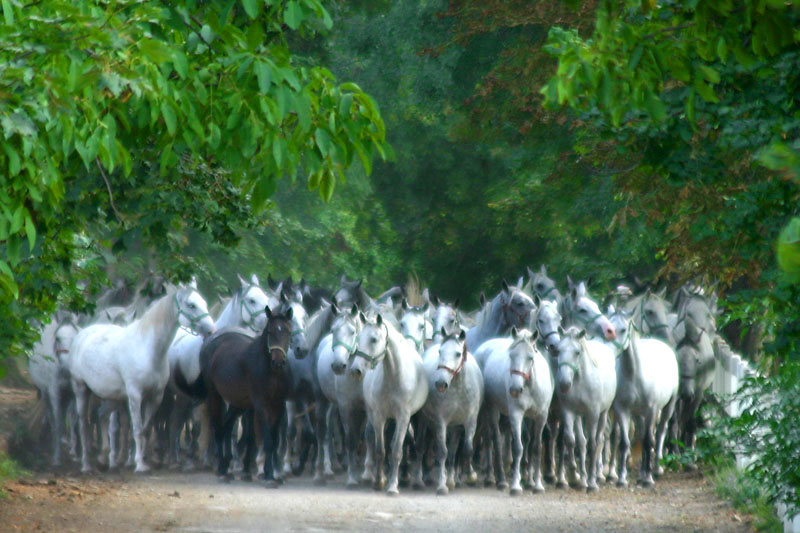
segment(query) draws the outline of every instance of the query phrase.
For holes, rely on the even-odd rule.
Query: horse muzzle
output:
[[[340,363],[335,362],[331,363],[331,369],[335,375],[342,375],[344,374],[346,369],[346,364],[344,363]]]
[[[350,371],[350,373],[352,378],[358,381],[359,381],[363,378],[363,374],[361,370],[357,368],[356,368]]]
[[[435,384],[436,391],[443,394],[444,393],[448,391],[449,385],[446,381],[442,380],[437,380]]]
[[[513,398],[519,398],[522,393],[522,387],[510,387],[509,390],[509,395]]]

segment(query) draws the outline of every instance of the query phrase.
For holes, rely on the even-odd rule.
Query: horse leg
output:
[[[534,493],[540,493],[544,492],[542,465],[542,449],[543,431],[547,421],[546,417],[542,416],[541,418],[535,419],[532,428],[531,443],[529,456],[532,458],[530,462],[532,474],[530,478],[530,487]]]
[[[477,415],[467,420],[467,421],[464,425],[464,448],[463,461],[466,471],[466,483],[471,486],[475,485],[478,480],[478,476],[473,464],[474,447],[474,443],[477,426]]]
[[[144,462],[144,429],[142,417],[142,401],[141,392],[134,389],[127,390],[128,398],[128,405],[135,446],[135,464],[136,462],[135,472],[147,472],[151,468]]]
[[[286,423],[282,427],[280,438],[280,446],[283,450],[283,464],[282,468],[284,476],[287,477],[292,474],[292,440],[297,430],[295,422],[295,402],[291,400],[286,400],[286,406],[287,418]]]
[[[656,463],[654,472],[657,477],[663,475],[664,471],[663,465],[661,463],[663,456],[664,443],[667,430],[667,425],[673,414],[677,396],[678,395],[674,395],[662,410],[658,422],[656,436]]]
[[[87,412],[88,395],[89,393],[87,386],[83,382],[72,380],[72,386],[76,401],[76,406],[78,417],[81,447],[81,461],[82,465],[81,470],[84,474],[91,471],[89,459],[89,442]]]
[[[251,468],[255,455],[255,441],[254,418],[254,412],[251,408],[244,412],[243,417],[244,438],[246,446],[241,477],[241,481],[252,481],[252,473]]]
[[[642,461],[641,459],[639,482],[643,487],[651,487],[654,483],[652,473],[652,460],[654,440],[655,420],[656,413],[651,408],[651,412],[646,413],[643,420]]]
[[[614,419],[611,425],[611,430],[609,436],[609,451],[608,472],[606,476],[607,482],[616,482],[618,478],[617,473],[617,457],[619,441],[619,427],[617,419],[616,409]]]
[[[373,433],[373,457],[375,464],[376,476],[375,474],[374,490],[383,490],[386,485],[385,462],[385,419],[380,419],[371,424]]]
[[[618,479],[616,483],[618,487],[624,487],[628,485],[627,476],[628,461],[630,454],[630,414],[620,409],[616,411],[616,417],[619,435],[619,444],[618,449],[619,453],[618,464]]]
[[[500,414],[495,408],[491,408],[490,421],[493,432],[493,441],[492,446],[493,450],[493,464],[496,481],[496,488],[499,490],[504,490],[509,487],[506,480],[503,455],[503,438],[500,430],[500,426],[499,422]]]
[[[324,467],[323,474],[326,479],[332,479],[334,476],[331,453],[332,446],[333,430],[336,417],[336,407],[334,403],[329,403],[325,416],[326,421],[325,423],[326,431],[325,438],[323,442],[324,452]]]
[[[520,467],[523,451],[522,433],[523,413],[520,409],[514,410],[509,407],[509,423],[511,428],[512,444],[512,457],[510,493],[513,497],[522,493]]]
[[[398,488],[399,474],[399,469],[403,456],[403,447],[407,431],[409,427],[410,417],[408,414],[404,413],[397,417],[395,427],[393,438],[390,461],[390,471],[387,492],[390,495],[394,495],[399,494]]]
[[[262,444],[265,457],[263,471],[266,487],[275,488],[279,486],[275,476],[274,461],[281,417],[273,413],[269,413],[262,407],[258,408],[262,429]]]
[[[330,470],[330,466],[329,449],[326,442],[326,438],[327,422],[326,418],[329,402],[322,396],[318,401],[315,414],[316,430],[316,443],[317,455],[316,457],[313,481],[317,485],[324,485],[326,482],[326,474],[325,469]]]
[[[587,488],[587,482],[586,484],[587,474],[586,460],[587,454],[587,439],[584,427],[584,416],[578,416],[574,426],[574,431],[577,453],[577,462],[573,461],[575,476],[572,481],[573,487],[581,490]]]
[[[51,426],[53,449],[52,464],[55,468],[61,465],[61,436],[63,432],[63,422],[64,416],[61,407],[60,387],[56,384],[46,395],[46,399],[48,404],[48,409],[51,419]]]
[[[576,417],[570,412],[565,410],[562,414],[562,420],[563,452],[559,473],[557,485],[560,488],[565,488],[569,485],[566,478],[566,470],[571,470],[570,474],[573,479],[577,477],[575,471],[577,467],[575,460],[575,450],[576,442],[575,429]]]
[[[442,495],[448,494],[447,477],[446,472],[447,466],[446,462],[448,450],[446,441],[447,425],[444,420],[438,419],[435,424],[434,430],[436,461],[439,471],[437,487],[437,494]]]
[[[607,411],[603,411],[596,420],[587,421],[588,447],[588,454],[587,488],[590,493],[598,490],[597,479],[598,481],[598,469],[602,468],[601,457],[603,449],[604,432],[607,419]]]
[[[215,451],[217,458],[217,475],[220,480],[227,480],[228,460],[225,451],[225,446],[226,434],[222,411],[223,407],[222,402],[222,398],[214,391],[210,391],[208,398],[208,408],[211,425]]]

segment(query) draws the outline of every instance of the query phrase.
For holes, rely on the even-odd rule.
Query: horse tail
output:
[[[191,397],[198,399],[206,399],[207,393],[202,374],[194,382],[189,384],[180,369],[176,367],[174,377],[175,383],[180,390]]]

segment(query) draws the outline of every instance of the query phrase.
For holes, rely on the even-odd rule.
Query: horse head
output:
[[[568,307],[569,313],[573,321],[577,322],[580,326],[586,329],[588,333],[601,337],[608,341],[612,340],[617,336],[614,327],[608,319],[600,310],[598,305],[588,294],[585,283],[581,281],[577,285],[570,283],[571,287],[570,292],[570,301]]]
[[[613,305],[609,305],[606,314],[609,320],[615,328],[616,336],[612,341],[618,354],[628,348],[631,341],[631,317],[634,312],[621,309],[616,309]]]
[[[509,369],[510,375],[508,380],[509,394],[514,398],[518,398],[521,394],[525,386],[531,381],[534,376],[534,360],[537,349],[535,345],[538,335],[537,331],[532,333],[529,329],[523,329],[511,328],[512,344],[508,347],[509,363]]]
[[[667,316],[669,309],[663,293],[656,293],[648,289],[642,297],[634,311],[637,319],[638,326],[643,333],[648,333],[667,341],[670,344],[674,344],[672,333]]]
[[[434,343],[441,343],[446,337],[457,334],[461,329],[458,318],[458,309],[459,301],[458,299],[451,305],[441,302],[438,298],[434,297],[433,301],[435,308],[433,315],[433,324],[434,334],[433,339]]]
[[[305,331],[308,315],[300,300],[299,302],[292,299],[288,299],[284,304],[293,310],[292,317],[292,325],[290,347],[297,359],[302,359],[306,357],[309,351],[309,347]],[[285,294],[282,294],[282,299],[286,298]]]
[[[517,286],[509,286],[504,279],[502,282],[502,304],[505,318],[508,324],[518,328],[522,328],[528,325],[530,314],[536,307],[531,297],[524,293],[521,286],[521,279]]]
[[[559,328],[561,326],[562,318],[558,310],[558,305],[556,301],[546,299],[540,301],[538,295],[534,297],[534,302],[537,306],[537,311],[535,316],[533,325],[538,333],[540,340],[551,354],[554,355],[560,339]]]
[[[575,327],[570,327],[567,331],[561,330],[562,337],[557,349],[558,353],[558,365],[556,375],[556,380],[561,393],[567,393],[570,389],[575,381],[580,378],[579,372],[580,364],[580,360],[583,355],[586,348],[585,339],[586,331]]]
[[[63,358],[69,353],[74,338],[80,330],[77,324],[77,319],[74,315],[70,314],[61,319],[58,324],[54,336],[54,343],[53,348],[57,361],[62,365],[66,363]]]
[[[238,275],[241,284],[241,288],[238,294],[240,321],[242,325],[249,328],[257,333],[261,332],[267,324],[267,318],[264,309],[270,304],[269,299],[267,295],[259,285],[259,281],[257,276],[253,274],[249,282]]]
[[[336,318],[331,328],[332,340],[331,349],[333,353],[333,359],[331,363],[331,368],[335,375],[342,375],[345,371],[350,358],[354,356],[357,348],[357,337],[362,327],[362,323],[359,318],[359,311],[355,303],[349,312],[341,312],[332,304]]]
[[[175,293],[174,298],[175,310],[178,317],[179,324],[205,337],[207,337],[215,332],[216,328],[214,322],[209,313],[206,302],[197,289],[196,282],[181,286]]]
[[[413,343],[417,351],[421,353],[425,338],[426,316],[429,306],[427,302],[422,306],[414,307],[409,305],[406,299],[403,299],[401,305],[404,312],[400,322],[401,332],[405,338]]]
[[[466,362],[468,355],[466,343],[466,333],[461,329],[459,333],[448,335],[443,327],[440,333],[444,338],[439,347],[438,356],[437,369],[434,380],[434,385],[438,393],[442,394],[446,393],[449,388],[450,384],[458,378]]]
[[[367,319],[363,312],[359,312],[359,318],[363,326],[357,337],[357,346],[353,363],[351,365],[351,373],[356,377],[363,377],[365,370],[362,365],[366,364],[370,369],[374,369],[377,365],[384,357],[389,347],[389,337],[388,326],[379,312],[374,322]],[[364,362],[356,361],[360,359]]]
[[[558,299],[560,294],[556,287],[555,281],[547,275],[547,271],[545,265],[542,264],[539,272],[535,272],[528,267],[525,267],[530,278],[530,287],[533,294],[537,295],[542,299]]]
[[[271,309],[267,306],[265,309],[265,313],[268,319],[267,324],[261,337],[264,352],[268,354],[272,365],[281,368],[287,363],[287,353],[291,336],[292,321],[293,311],[292,307],[286,307],[283,311],[273,313]]]

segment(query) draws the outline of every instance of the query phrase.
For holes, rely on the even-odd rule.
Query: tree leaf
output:
[[[33,251],[36,239],[36,229],[30,214],[26,212],[25,219],[25,229],[29,244],[29,250]]]
[[[335,185],[335,178],[330,168],[321,176],[321,179],[319,185],[319,190],[321,198],[327,203],[331,200],[334,191]]]
[[[10,176],[15,176],[19,173],[21,168],[21,164],[19,156],[14,148],[8,142],[3,142],[3,148],[8,158],[9,170]]]
[[[189,69],[188,64],[188,60],[185,54],[180,50],[173,50],[173,65],[175,70],[182,79],[187,79]]]
[[[11,27],[15,25],[15,20],[13,8],[10,0],[2,0],[3,13],[6,25]]]
[[[328,132],[322,128],[318,128],[315,132],[315,135],[314,135],[316,143],[323,157],[327,157],[332,147],[332,141],[330,136]]]
[[[170,104],[166,100],[162,100],[160,107],[162,116],[164,119],[168,131],[170,136],[174,136],[176,132],[177,126],[176,120],[176,115],[174,110]]]
[[[302,6],[296,0],[292,0],[287,3],[287,6],[284,12],[284,22],[293,30],[297,30],[300,26],[304,18]]]
[[[242,0],[243,5],[246,12],[249,17],[253,19],[257,18],[259,13],[260,7],[260,0]]]
[[[271,72],[269,67],[266,63],[259,61],[255,61],[255,72],[257,77],[259,89],[262,94],[267,94],[269,91],[271,83]]]

